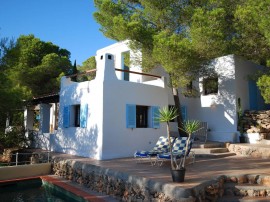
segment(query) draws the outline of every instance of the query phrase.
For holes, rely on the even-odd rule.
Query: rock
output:
[[[247,182],[247,178],[244,174],[243,176],[239,176],[238,179],[238,184],[242,184]]]
[[[253,195],[254,197],[254,190],[250,190],[252,189],[248,190],[247,191],[248,196],[252,197]]]
[[[267,195],[266,190],[262,190],[259,192],[259,196],[266,197],[266,193]]]
[[[233,177],[230,177],[230,181],[232,182],[236,182],[237,184],[237,179],[234,175]]]
[[[270,176],[266,176],[262,178],[262,184],[268,186],[270,186]]]

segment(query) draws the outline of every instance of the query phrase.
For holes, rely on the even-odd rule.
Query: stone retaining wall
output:
[[[265,147],[255,147],[257,146],[250,147],[249,145],[241,144],[231,144],[227,147],[229,151],[236,154],[236,155],[249,156],[257,158],[270,158],[270,152],[269,148]]]
[[[239,131],[241,131],[244,133],[258,133],[260,134],[262,138],[260,139],[270,139],[270,110],[264,110],[258,111],[250,110],[246,110],[243,115],[240,121],[239,127]]]
[[[194,202],[196,201],[194,197],[188,197],[192,195],[191,190],[170,188],[170,185],[163,186],[163,183],[156,182],[152,180],[141,177],[128,175],[127,173],[124,173],[81,162],[80,161],[57,158],[52,158],[52,170],[53,174],[78,183],[92,190],[103,193],[109,195],[115,196],[120,201],[128,201],[133,202],[137,201],[170,202]]]
[[[52,163],[52,170],[53,174],[78,183],[92,190],[116,197],[119,201],[138,202],[186,202],[214,202],[225,196],[253,196],[270,197],[270,176],[249,175],[233,176],[220,176],[215,179],[207,181],[191,189],[185,189],[169,183],[163,183],[137,176],[132,176],[124,173],[78,161],[58,158],[53,158]],[[269,186],[263,190],[256,188],[243,189],[236,188],[235,185],[245,183],[260,185]],[[233,187],[226,186],[226,183],[235,183]]]
[[[141,177],[128,175],[128,174],[119,172],[93,165],[81,162],[74,160],[63,159],[59,158],[53,158],[52,162],[53,168],[52,170],[53,174],[78,183],[85,186],[92,190],[110,195],[117,197],[121,201],[134,201],[173,202],[191,202],[200,201],[199,198],[205,199],[205,192],[204,187],[205,185],[201,185],[192,190],[193,189],[183,189],[183,188],[168,184],[165,184]],[[208,186],[212,182],[207,182]]]
[[[254,198],[259,197],[265,197],[265,198],[270,200],[270,176],[260,175],[239,175],[237,176],[224,176],[218,177],[217,182],[205,187],[206,195],[206,200],[215,201],[216,201],[220,198],[227,197],[250,197]]]

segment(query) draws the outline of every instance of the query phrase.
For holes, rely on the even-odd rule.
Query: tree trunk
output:
[[[178,89],[176,88],[172,88],[173,98],[174,96],[175,107],[177,110],[179,114],[179,116],[177,116],[178,130],[179,133],[181,137],[185,137],[188,135],[184,132],[182,132],[184,131],[179,129],[182,128],[183,128],[183,119],[182,114],[180,101],[179,96]]]

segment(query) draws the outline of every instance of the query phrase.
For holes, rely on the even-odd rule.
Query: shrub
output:
[[[29,142],[29,140],[25,135],[25,131],[23,127],[11,127],[13,128],[8,128],[10,129],[5,131],[7,132],[0,132],[0,140],[2,147],[7,148],[17,147],[19,148],[23,147],[28,146]]]

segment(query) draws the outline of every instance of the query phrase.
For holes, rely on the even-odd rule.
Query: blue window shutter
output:
[[[187,107],[185,106],[181,106],[181,113],[183,121],[186,121],[187,119]]]
[[[82,104],[80,107],[80,127],[85,128],[86,128],[87,124],[88,108],[88,104]]]
[[[127,104],[126,107],[126,127],[129,128],[136,128],[136,105]]]
[[[63,125],[66,129],[67,128],[70,126],[70,106],[64,106],[63,117]]]
[[[151,109],[151,114],[152,124],[152,128],[160,128],[160,122],[156,119],[159,118],[159,107],[157,106],[152,106]]]

